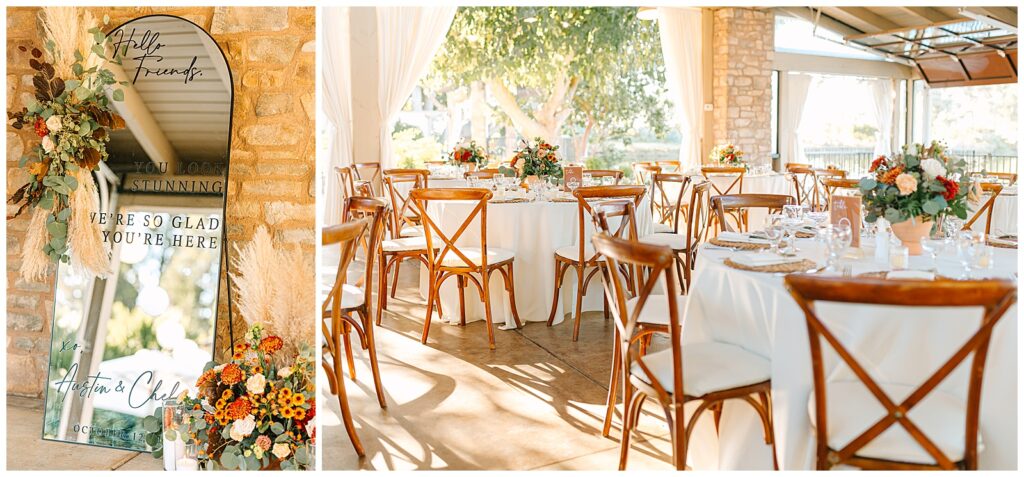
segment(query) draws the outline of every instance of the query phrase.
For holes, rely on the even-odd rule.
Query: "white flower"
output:
[[[939,176],[945,176],[947,172],[945,166],[938,159],[929,158],[921,161],[921,166],[924,172],[924,175],[927,179],[932,180]]]
[[[55,147],[55,144],[49,135],[42,138],[42,146],[45,152],[49,153],[53,151]]]
[[[246,387],[247,391],[251,394],[261,394],[264,392],[266,384],[266,379],[262,373],[257,373],[247,379],[246,383]]]
[[[62,116],[58,115],[53,115],[45,121],[45,123],[50,132],[59,132],[62,128]]]
[[[292,368],[290,367],[285,367],[278,370],[278,377],[279,377],[283,379],[288,378],[293,372]]]
[[[282,460],[289,456],[291,451],[289,445],[285,443],[276,443],[273,447],[272,452],[275,456]]]
[[[255,418],[250,414],[243,419],[237,420],[233,423],[229,432],[231,439],[239,442],[252,433],[255,427]]]
[[[213,369],[217,372],[219,372],[221,371],[226,367],[227,363],[226,363],[215,366]]]

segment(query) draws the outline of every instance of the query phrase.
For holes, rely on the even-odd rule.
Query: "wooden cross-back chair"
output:
[[[345,389],[343,371],[341,334],[334,334],[331,330],[340,330],[347,326],[357,325],[356,321],[349,315],[342,312],[344,291],[342,286],[345,282],[348,268],[356,255],[359,239],[367,228],[371,226],[373,219],[369,217],[337,225],[323,228],[321,246],[339,245],[341,250],[337,276],[334,284],[322,306],[322,315],[329,317],[329,323],[323,319],[322,331],[325,338],[321,363],[328,377],[330,391],[338,396],[343,422],[355,450],[359,456],[364,456],[365,452],[357,434],[354,424]]]
[[[639,162],[631,164],[634,174],[634,178],[637,184],[642,185],[648,185],[652,174],[662,172],[661,167],[653,163],[643,162]]]
[[[681,161],[677,160],[664,160],[662,161],[655,161],[654,164],[660,167],[663,172],[675,173],[681,171]]]
[[[795,169],[812,169],[813,165],[805,163],[793,163],[791,162],[786,164],[786,168],[787,172],[791,172]]]
[[[732,228],[726,219],[728,214],[747,210],[751,208],[767,208],[770,213],[780,212],[785,205],[796,205],[796,201],[792,196],[772,194],[735,194],[733,195],[717,196],[711,197],[710,206],[723,231],[735,231],[744,232],[750,229],[748,224],[742,222],[738,224],[738,230]]]
[[[341,185],[342,200],[356,195],[355,174],[355,169],[351,166],[336,166],[334,169]]]
[[[712,186],[713,190],[716,195],[743,194],[743,182],[746,172],[746,168],[742,167],[702,166],[701,172],[705,179],[711,181],[711,176],[728,177],[732,179],[726,187],[720,188],[712,181]]]
[[[593,238],[595,248],[605,257],[604,278],[606,296],[611,306],[616,332],[614,355],[618,357],[615,364],[622,376],[624,406],[619,470],[625,470],[632,431],[636,428],[642,405],[649,396],[662,407],[672,435],[673,463],[677,470],[685,469],[688,443],[695,424],[705,411],[712,411],[717,426],[723,403],[733,399],[747,402],[761,418],[766,444],[774,443],[771,409],[770,362],[738,346],[722,342],[706,342],[683,345],[682,308],[676,274],[672,272],[675,254],[667,247],[628,241],[600,234]],[[647,352],[651,334],[668,333],[669,348],[656,352]],[[714,369],[726,360],[739,364],[742,371],[725,375],[718,372],[693,372],[704,367]],[[652,326],[642,322],[651,315],[644,312],[656,308],[661,322]],[[683,406],[692,401],[700,401],[688,420]],[[635,295],[623,281],[624,276],[636,277]],[[656,284],[660,284],[666,292],[662,295],[652,294]],[[621,268],[633,269],[631,274],[611,273]]]
[[[490,292],[490,276],[496,272],[502,275],[509,298],[511,310],[517,328],[522,326],[515,303],[514,270],[514,252],[487,246],[487,204],[493,194],[488,189],[414,189],[409,196],[422,217],[427,247],[429,286],[426,317],[421,342],[426,344],[434,305],[438,305],[438,314],[442,315],[439,296],[440,288],[447,279],[455,276],[458,281],[460,301],[460,323],[465,325],[465,306],[464,291],[468,282],[472,282],[478,289],[484,308],[490,350],[495,348]],[[476,205],[454,232],[442,230],[436,218],[428,215],[428,203],[438,201],[476,201]],[[480,246],[461,246],[456,243],[479,216]]]
[[[805,205],[811,208],[811,210],[817,210],[818,198],[818,189],[814,175],[814,169],[801,167],[790,167],[787,170],[793,182],[796,200],[798,205]],[[786,166],[791,166],[794,164],[789,164]]]
[[[610,186],[598,186],[578,187],[573,193],[577,200],[578,216],[578,244],[558,248],[554,254],[555,266],[555,282],[551,312],[547,321],[547,326],[552,326],[556,317],[564,274],[571,268],[575,270],[577,281],[576,297],[573,318],[573,342],[578,340],[581,322],[583,297],[592,280],[599,272],[602,257],[594,252],[593,248],[586,239],[587,224],[592,222],[594,210],[589,201],[594,200],[618,198],[628,198],[633,202],[635,207],[639,205],[646,192],[646,187],[637,185],[614,185]]]
[[[384,171],[384,182],[387,189],[390,202],[392,215],[389,224],[392,238],[419,236],[423,234],[419,216],[411,204],[409,197],[409,192],[402,192],[403,187],[395,187],[400,184],[408,184],[411,190],[429,187],[429,171],[418,169],[392,169]]]
[[[378,181],[383,181],[381,176],[382,170],[381,165],[377,163],[355,163],[350,166],[355,174],[355,178],[363,181],[367,181],[370,185],[371,191],[371,196],[378,196],[376,185]]]
[[[472,177],[478,179],[491,179],[498,175],[499,173],[497,169],[481,169],[483,170],[472,171],[468,171],[464,174],[464,178],[468,178]]]
[[[994,177],[1002,181],[1007,182],[1006,186],[1012,186],[1016,184],[1018,176],[1017,173],[995,172],[977,172],[972,174],[972,176],[989,177]]]
[[[821,181],[822,190],[824,195],[822,202],[824,206],[818,209],[825,211],[831,210],[832,197],[840,190],[856,191],[859,192],[859,179],[837,178],[823,178]]]
[[[681,213],[685,218],[685,210],[688,205],[682,202],[688,185],[691,179],[688,175],[676,173],[654,173],[652,177],[652,192],[650,197],[654,214],[654,233],[678,233],[676,221]]]
[[[988,193],[989,197],[980,208],[975,211],[973,215],[964,225],[962,230],[970,230],[976,222],[980,219],[982,215],[986,215],[984,232],[987,237],[991,232],[991,226],[994,207],[997,199],[1003,189],[1002,185],[995,183],[985,183],[978,183],[982,191]]]
[[[791,273],[785,277],[785,285],[804,313],[808,331],[814,388],[812,417],[817,437],[816,466],[820,471],[844,464],[870,469],[976,469],[978,462],[979,419],[983,375],[992,329],[1016,300],[1016,286],[1011,282],[1002,280],[942,281],[857,279]],[[817,315],[815,304],[819,301],[902,307],[930,307],[983,308],[983,316],[978,327],[950,357],[899,402],[890,395],[895,391],[892,384],[878,382]],[[972,354],[966,400],[962,405],[946,399],[924,400],[930,395],[942,393],[936,388]],[[858,381],[848,384],[862,391],[852,392],[845,383],[828,382],[822,348],[832,350],[855,375]],[[865,387],[873,407],[880,403],[885,415],[837,419],[838,414],[863,405],[854,402]],[[965,429],[963,443],[947,439],[957,420]],[[895,426],[901,427],[906,433],[885,432]],[[880,437],[885,439],[885,445],[870,445]],[[905,461],[894,460],[892,455],[904,455]],[[916,409],[922,411],[914,417],[909,414]],[[935,436],[937,428],[942,433],[947,436]]]
[[[821,211],[827,210],[830,203],[830,195],[825,184],[825,181],[837,179],[845,179],[847,174],[846,171],[829,167],[825,169],[813,169],[814,185],[815,189],[814,194],[814,200],[812,204],[812,210]]]
[[[713,222],[710,207],[711,181],[702,180],[690,186],[689,203],[685,208],[685,216],[683,207],[676,208],[673,220],[674,228],[670,233],[656,233],[641,238],[640,242],[670,247],[676,253],[678,278],[688,291],[690,284],[692,271],[694,268],[699,245],[706,240],[710,226]]]
[[[583,175],[590,175],[592,179],[595,179],[601,181],[602,185],[605,178],[611,178],[613,183],[612,185],[619,185],[623,176],[623,172],[619,170],[584,170]]]

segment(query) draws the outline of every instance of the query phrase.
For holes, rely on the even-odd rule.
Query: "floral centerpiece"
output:
[[[516,150],[510,166],[517,171],[519,177],[525,179],[532,176],[537,177],[543,177],[548,176],[562,178],[563,171],[557,151],[559,147],[550,144],[538,137],[534,139],[533,143],[523,140],[520,148]]]
[[[461,142],[456,145],[447,155],[449,164],[456,165],[466,165],[474,168],[486,164],[488,160],[485,148],[477,145],[472,139],[469,143]]]
[[[709,156],[710,161],[726,167],[748,167],[744,160],[744,151],[731,144],[718,145],[713,148]]]
[[[37,281],[45,277],[48,264],[59,261],[80,266],[99,276],[107,276],[110,268],[109,252],[103,243],[99,227],[91,221],[98,207],[95,183],[90,173],[109,156],[106,147],[110,137],[109,131],[125,127],[123,119],[114,112],[112,101],[123,101],[124,90],[111,88],[119,83],[112,72],[104,67],[107,38],[98,27],[85,28],[96,22],[91,15],[72,8],[46,7],[41,23],[47,38],[43,50],[19,46],[19,51],[30,54],[28,64],[35,72],[32,81],[35,93],[31,101],[19,111],[8,112],[8,119],[14,129],[30,128],[40,139],[40,143],[32,147],[30,154],[21,158],[18,165],[27,169],[28,181],[8,198],[8,202],[19,207],[7,219],[13,219],[29,208],[34,208],[23,250],[21,274],[26,280]]]
[[[966,172],[966,161],[948,156],[946,146],[934,140],[928,147],[921,144],[904,145],[901,152],[892,157],[880,156],[873,161],[869,169],[872,175],[861,179],[859,186],[863,196],[867,222],[876,222],[880,217],[891,223],[894,232],[910,250],[911,255],[921,253],[920,240],[940,218],[951,214],[965,220],[968,215],[967,197],[971,188],[970,178]]]
[[[256,325],[250,328],[243,343],[236,344],[230,361],[220,365],[209,363],[197,382],[198,396],[181,398],[180,402],[185,411],[183,431],[185,444],[195,444],[199,450],[199,459],[216,468],[249,470],[279,468],[286,470],[311,469],[314,463],[315,428],[313,422],[316,413],[314,358],[308,347],[299,352],[288,366],[278,356],[285,344],[279,336],[266,334],[261,326]]]

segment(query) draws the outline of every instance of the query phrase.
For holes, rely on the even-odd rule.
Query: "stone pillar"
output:
[[[714,10],[712,42],[713,56],[713,145],[731,142],[746,152],[748,158],[759,164],[764,163],[770,164],[771,146],[771,78],[774,53],[774,13],[768,8],[720,8]]]

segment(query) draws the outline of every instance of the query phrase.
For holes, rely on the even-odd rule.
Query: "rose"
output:
[[[936,159],[930,158],[921,161],[921,167],[924,173],[924,177],[928,179],[935,179],[940,176],[946,176],[947,171],[944,165]]]
[[[903,173],[896,176],[895,182],[901,196],[909,195],[917,190],[917,181],[911,174]]]
[[[272,441],[268,436],[264,435],[260,435],[255,442],[255,447],[259,448],[264,451],[266,451],[270,449],[272,445]]]
[[[935,178],[944,186],[945,190],[943,196],[946,201],[950,201],[954,199],[959,191],[959,185],[955,182],[941,176]]]
[[[62,128],[62,116],[58,115],[53,115],[48,118],[45,123],[48,129],[52,132],[59,132]]]
[[[273,447],[272,453],[277,457],[282,460],[289,456],[291,452],[289,445],[285,443],[276,443]]]
[[[264,392],[266,385],[266,380],[263,374],[259,373],[250,377],[246,382],[246,387],[247,391],[251,394],[261,394]]]
[[[231,439],[241,442],[246,437],[252,433],[255,428],[255,418],[250,414],[243,419],[237,420],[232,424],[229,433]]]
[[[289,377],[292,373],[293,371],[291,367],[285,367],[278,370],[278,377],[285,379]]]
[[[53,151],[56,145],[48,134],[47,136],[43,137],[41,145],[46,153],[49,153]]]

